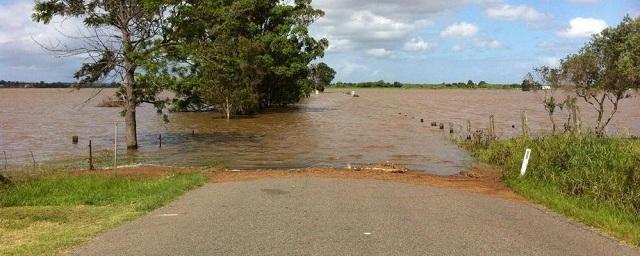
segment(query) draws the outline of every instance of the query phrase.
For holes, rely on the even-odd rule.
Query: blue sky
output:
[[[472,80],[502,83],[519,82],[526,73],[534,67],[545,64],[554,65],[561,58],[575,51],[588,40],[590,34],[598,32],[605,27],[618,24],[625,14],[640,15],[640,0],[550,0],[528,1],[504,0],[454,0],[442,1],[420,0],[314,0],[313,5],[326,11],[326,16],[312,26],[312,32],[315,36],[329,38],[331,45],[323,60],[338,71],[336,81],[348,82],[382,80],[419,83],[423,82],[434,83]],[[0,0],[0,79],[8,80],[53,81],[72,81],[72,73],[81,64],[82,58],[58,58],[41,49],[35,42],[51,45],[68,42],[58,32],[74,33],[80,27],[72,21],[59,22],[49,26],[34,24],[29,18],[33,0]]]

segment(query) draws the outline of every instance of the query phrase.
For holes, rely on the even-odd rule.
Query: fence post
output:
[[[30,151],[31,156],[32,158],[33,166],[33,170],[37,169],[36,168],[36,164],[37,166],[34,155],[32,151]]]
[[[94,170],[93,162],[92,149],[92,140],[89,140],[89,170]]]
[[[162,136],[160,133],[158,137],[159,141],[159,148],[162,148]]]
[[[118,169],[117,168],[117,150],[118,132],[118,124],[116,121],[115,125],[114,142],[114,170]]]
[[[523,137],[528,138],[529,136],[529,131],[527,114],[526,110],[523,110],[522,113],[522,121],[521,119],[522,125],[522,133]]]
[[[6,152],[7,151],[3,151],[4,159],[4,170],[7,170],[8,162]]]
[[[471,132],[471,121],[469,118],[467,121],[467,140],[471,140],[472,135]]]
[[[574,105],[571,110],[572,111],[573,119],[573,125],[574,133],[579,135],[581,132],[581,125],[580,120],[578,114],[578,106]]]
[[[491,115],[490,116],[489,133],[490,138],[488,139],[492,142],[495,141],[496,137],[495,126],[495,119],[493,114]]]

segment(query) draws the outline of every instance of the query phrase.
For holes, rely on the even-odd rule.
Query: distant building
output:
[[[541,89],[544,90],[548,90],[552,89],[551,86],[545,85],[541,86]]]

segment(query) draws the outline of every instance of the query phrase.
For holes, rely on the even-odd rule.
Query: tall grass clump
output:
[[[523,138],[517,138],[501,141],[472,149],[472,154],[482,160],[503,167],[504,177],[507,182],[519,179],[519,173],[525,149],[529,147],[532,151],[526,175],[523,179],[540,182],[556,186],[564,195],[574,197],[582,197],[609,204],[614,207],[635,213],[640,213],[640,141],[633,139],[585,137],[565,135],[558,135],[527,139]]]

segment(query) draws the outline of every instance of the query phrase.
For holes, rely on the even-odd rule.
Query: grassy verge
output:
[[[160,177],[84,174],[59,174],[19,181],[13,186],[0,188],[0,255],[59,255],[70,247],[85,241],[98,233],[140,216],[147,212],[163,205],[185,192],[205,182],[205,175],[197,173],[185,173],[181,174],[172,174]]]
[[[531,139],[516,138],[497,142],[489,145],[479,145],[463,144],[474,156],[482,161],[499,166],[503,169],[503,178],[507,185],[530,200],[541,204],[557,212],[604,231],[633,245],[640,246],[640,141],[632,139],[559,136],[549,136]],[[526,176],[520,177],[519,172],[525,148],[533,149]]]

